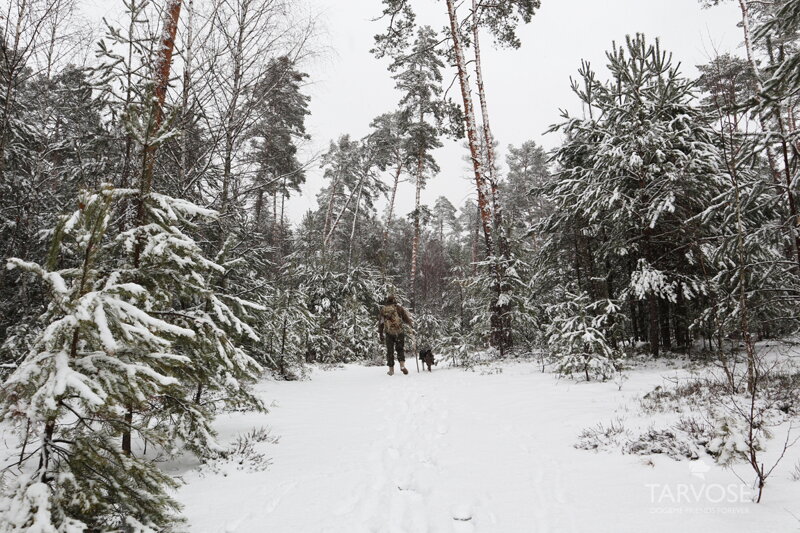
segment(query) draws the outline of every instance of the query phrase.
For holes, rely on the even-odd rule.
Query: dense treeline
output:
[[[697,81],[686,78],[668,52],[638,34],[607,53],[608,77],[603,79],[585,62],[572,86],[585,112],[581,118],[569,117],[553,129],[564,134],[565,141],[554,153],[555,179],[539,191],[553,203],[554,212],[537,228],[549,236],[541,248],[540,290],[551,292],[555,316],[574,315],[574,307],[587,309],[587,317],[551,328],[551,342],[568,351],[602,359],[629,343],[644,345],[650,353],[691,350],[699,340],[705,349],[724,358],[726,338],[749,341],[796,332],[800,261],[797,251],[797,91],[767,76],[782,72],[782,63],[796,53],[796,28],[787,16],[793,6],[749,6],[743,1],[743,28],[759,38],[748,42],[746,59],[723,54],[702,67]],[[590,329],[592,342],[581,345],[580,337]]]
[[[660,44],[637,34],[611,47],[604,72],[583,63],[572,86],[583,112],[553,127],[563,142],[550,154],[533,141],[506,148],[505,162],[493,136],[481,65],[480,38],[485,33],[501,46],[520,47],[516,27],[531,20],[539,0],[442,5],[442,32],[417,23],[411,0],[383,0],[385,31],[375,38],[373,54],[387,62],[398,93],[397,106],[372,120],[363,139],[343,133],[317,162],[302,160],[310,102],[305,87],[314,27],[283,0],[124,0],[125,17],[108,25],[97,47],[91,44],[71,0],[11,0],[0,47],[0,254],[9,265],[0,272],[0,414],[19,429],[19,455],[0,483],[10,496],[0,501],[0,531],[161,530],[177,518],[177,504],[167,495],[174,481],[154,467],[153,457],[189,451],[204,459],[220,453],[210,422],[220,409],[265,409],[248,388],[265,370],[282,379],[302,378],[306,364],[380,359],[375,333],[377,305],[392,291],[411,305],[417,337],[457,364],[543,350],[563,373],[607,377],[619,370],[619,360],[636,350],[658,356],[681,350],[712,354],[729,370],[741,340],[747,350],[750,390],[758,380],[753,341],[796,332],[800,274],[797,105],[800,92],[797,39],[800,2],[786,0],[769,5],[741,0],[747,57],[723,55],[700,67],[700,79],[689,79]],[[446,139],[464,140],[475,197],[458,207],[442,196],[429,207],[421,202],[421,190],[440,172],[434,154]],[[322,165],[324,182],[316,205],[296,227],[288,224],[287,200],[300,192],[309,165]],[[414,184],[415,208],[411,213],[396,212],[398,185],[407,180]],[[453,74],[461,91],[455,102],[445,90]]]

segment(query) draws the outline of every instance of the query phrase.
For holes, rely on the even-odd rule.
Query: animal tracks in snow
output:
[[[451,435],[450,413],[461,406],[450,406],[448,399],[436,393],[428,384],[424,386],[409,381],[395,382],[380,390],[383,397],[377,401],[382,421],[365,459],[364,478],[357,493],[345,497],[333,508],[341,527],[325,530],[332,532],[357,531],[380,533],[467,533],[495,531],[496,515],[489,509],[488,498],[478,495],[481,487],[460,486],[455,491],[449,477],[455,466],[447,460],[450,448],[458,445],[457,438]]]
[[[657,522],[640,504],[646,482],[686,482],[685,467],[646,468],[627,457],[597,457],[572,447],[579,430],[607,417],[623,400],[614,386],[600,383],[568,388],[526,363],[509,366],[509,371],[494,376],[447,369],[428,374],[387,377],[383,368],[350,365],[342,372],[320,372],[312,382],[270,382],[268,402],[279,397],[282,407],[271,412],[267,421],[252,414],[224,416],[216,425],[222,435],[233,437],[246,428],[268,423],[281,437],[281,445],[271,449],[272,466],[268,472],[251,473],[232,468],[226,476],[187,476],[191,481],[179,490],[191,531],[199,533],[258,533],[265,531],[300,533],[565,533],[629,533],[643,531],[788,531],[796,521],[770,511],[769,504],[749,507],[749,513],[727,517],[720,515],[673,516],[659,515]],[[639,379],[646,391],[664,379],[654,371]],[[795,485],[780,486],[790,500],[797,502]],[[724,472],[715,474],[714,482],[727,482]]]

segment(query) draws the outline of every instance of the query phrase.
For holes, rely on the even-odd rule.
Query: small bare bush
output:
[[[584,429],[578,437],[578,442],[573,446],[578,449],[591,450],[597,451],[602,449],[606,449],[618,447],[629,433],[624,426],[622,419],[618,418],[606,425],[599,423],[595,426]]]
[[[641,434],[636,438],[627,442],[622,450],[626,453],[636,455],[641,455],[662,454],[677,460],[686,459],[695,460],[699,458],[698,450],[694,445],[677,432],[670,429],[656,429],[651,426],[645,433]]]
[[[262,451],[256,449],[256,445],[261,443],[278,444],[280,437],[274,436],[269,428],[260,427],[243,434],[238,435],[228,448],[219,452],[204,465],[204,469],[214,473],[224,473],[224,465],[232,465],[235,469],[250,472],[266,471],[271,462]]]

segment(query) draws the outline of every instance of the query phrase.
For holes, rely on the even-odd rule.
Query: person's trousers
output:
[[[387,352],[387,364],[389,367],[393,367],[395,363],[394,356],[396,351],[397,359],[400,362],[405,362],[404,347],[405,336],[403,332],[397,335],[388,334],[388,332],[385,337],[385,341]]]

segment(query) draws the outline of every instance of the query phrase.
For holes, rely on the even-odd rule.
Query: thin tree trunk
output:
[[[360,179],[356,189],[352,191],[347,200],[329,229],[324,241],[324,246],[328,243],[334,232],[338,226],[338,224],[349,206],[353,198],[356,194],[357,189],[360,199],[360,194],[362,185],[367,175],[363,175]]]
[[[225,145],[223,159],[222,187],[220,205],[220,214],[224,217],[228,211],[228,207],[230,194],[230,184],[232,172],[233,142],[233,136],[231,131],[226,131],[225,136]],[[231,128],[234,126],[230,125],[226,128]]]
[[[256,231],[260,232],[263,228],[262,221],[262,213],[264,206],[264,198],[263,200],[264,193],[263,189],[259,188],[257,193],[256,200],[254,207],[254,219]]]
[[[392,191],[390,198],[384,232],[382,238],[382,273],[385,279],[388,253],[388,242],[390,227],[392,221],[399,181],[400,176],[405,165],[401,162],[399,163],[394,176]]]
[[[278,237],[278,257],[279,263],[282,263],[283,257],[284,240],[285,238],[284,232],[285,224],[285,206],[286,194],[282,192],[281,197],[281,203],[279,220]],[[284,179],[283,191],[286,191],[286,177]]]
[[[171,69],[176,35],[183,0],[168,0],[166,12],[165,28],[163,34],[160,50],[155,69],[154,100],[151,112],[151,122],[148,134],[148,142],[152,140],[162,126],[164,117],[164,107]],[[144,148],[144,159],[143,170],[140,185],[140,203],[137,223],[140,225],[144,224],[146,215],[144,209],[144,196],[151,192],[156,152],[159,145],[149,142]]]
[[[494,138],[491,131],[485,87],[482,72],[482,62],[481,58],[478,13],[476,0],[472,0],[473,22],[472,26],[474,55],[474,64],[482,121],[482,130],[485,147],[486,161],[486,171],[485,175],[488,179],[491,190],[492,209],[494,217],[494,225],[499,253],[503,256],[507,256],[508,250],[507,242],[503,233],[503,224],[502,207],[498,192],[498,182],[495,174],[496,166],[494,147]]]
[[[351,268],[352,260],[353,246],[360,207],[363,190],[363,185],[364,179],[363,176],[360,182],[359,181],[358,193],[354,210],[353,221],[350,236],[348,249],[347,270],[349,272]]]
[[[276,189],[273,193],[273,211],[272,236],[272,240],[273,246],[277,246],[278,242],[278,213],[277,202],[278,192]]]
[[[633,337],[635,342],[640,340],[639,323],[639,319],[637,311],[637,304],[631,299],[629,299],[629,304],[631,316],[631,321],[632,331]]]
[[[416,313],[416,295],[417,297],[416,277],[418,265],[418,254],[420,239],[420,202],[422,186],[424,161],[424,155],[421,149],[418,155],[416,179],[414,222],[414,234],[412,246],[412,258],[410,282],[411,284],[411,310]]]
[[[332,183],[323,227],[323,244],[323,254],[326,249],[329,237],[329,233],[332,233],[331,228],[334,202],[339,180],[339,174],[337,173]]]
[[[671,339],[670,314],[670,305],[668,301],[663,299],[659,299],[659,314],[661,345],[666,351],[671,350],[672,346]]]
[[[579,290],[584,290],[585,283],[584,285],[583,277],[581,272],[580,259],[579,240],[579,236],[577,231],[573,231],[574,239],[574,268],[577,282]]]
[[[474,277],[477,273],[478,249],[478,245],[480,229],[480,211],[478,207],[473,227],[470,231],[471,235],[471,260],[472,274]]]
[[[148,133],[148,141],[152,140],[162,125],[164,116],[164,107],[172,63],[175,42],[182,4],[182,0],[168,0],[166,8],[166,16],[159,55],[155,65],[155,79],[150,123]],[[146,197],[151,193],[155,160],[158,145],[149,141],[144,148],[143,169],[140,182],[140,190],[137,209],[137,226],[144,226],[147,222]],[[122,451],[126,454],[131,454],[131,427],[134,407],[130,404],[124,418],[127,427],[124,431],[122,437]],[[138,239],[134,248],[134,267],[138,269],[141,252],[144,244],[143,239]]]
[[[647,295],[649,322],[648,331],[649,335],[650,351],[653,356],[658,357],[659,353],[659,342],[660,338],[659,329],[659,313],[658,300],[655,294],[651,293]]]
[[[134,141],[131,135],[126,130],[125,137],[125,154],[120,179],[120,185],[123,189],[129,187],[131,170],[131,163],[133,156]],[[130,108],[133,96],[133,84],[131,67],[126,70],[126,85],[125,108]],[[132,65],[134,48],[134,42],[132,38],[128,45],[128,53],[127,55],[128,65]],[[132,13],[128,29],[128,35],[133,35],[136,22],[136,18],[134,13]],[[120,231],[124,230],[127,217],[121,217],[120,224]]]
[[[234,65],[231,83],[231,100],[226,111],[224,126],[225,130],[225,144],[223,162],[223,177],[220,214],[220,221],[226,216],[230,200],[232,182],[232,165],[234,148],[236,143],[236,114],[239,98],[242,91],[244,44],[244,37],[245,27],[241,24],[239,25],[235,51],[232,59]],[[221,238],[224,242],[224,232],[221,232]]]
[[[187,8],[186,41],[184,56],[183,82],[181,103],[182,107],[180,162],[178,171],[179,175],[179,182],[182,189],[187,186],[187,176],[189,140],[188,130],[191,117],[189,112],[190,90],[192,79],[193,45],[193,38],[194,0],[187,0]]]
[[[473,168],[478,198],[478,204],[488,257],[493,257],[495,252],[492,224],[492,215],[488,201],[488,195],[482,159],[480,152],[475,115],[467,69],[459,27],[454,0],[446,0],[449,19],[451,36],[464,109],[464,116],[467,136]],[[495,300],[491,305],[491,314],[492,344],[500,347],[501,354],[505,346],[505,341],[501,338],[502,332],[502,314],[497,304],[503,292],[501,274],[495,261],[490,261],[488,266],[490,274],[494,279],[493,288],[495,295]]]
[[[453,42],[453,46],[464,109],[464,117],[468,142],[474,174],[478,199],[478,205],[488,255],[494,255],[494,243],[491,220],[492,216],[488,202],[484,171],[479,146],[475,116],[463,49],[455,7],[454,0],[446,0],[450,22],[451,38]]]
[[[287,377],[285,365],[285,352],[287,332],[287,318],[285,314],[284,315],[282,323],[281,342],[280,354],[279,363],[279,370],[282,376],[285,378]]]
[[[782,144],[783,172],[779,169],[773,149],[770,145],[766,145],[767,157],[774,180],[778,185],[781,181],[785,181],[785,191],[790,220],[788,226],[792,248],[797,262],[800,268],[800,234],[799,230],[800,222],[795,198],[792,189],[792,180],[788,154],[788,146],[786,142],[786,134],[779,104],[775,104],[774,111],[778,124]],[[739,0],[739,4],[742,15],[742,26],[747,57],[755,76],[757,86],[756,99],[761,103],[762,99],[760,95],[763,90],[763,82],[753,49],[749,8],[747,0]],[[769,130],[766,118],[763,112],[759,110],[758,115],[759,123],[764,134],[768,134]]]
[[[482,65],[480,47],[480,35],[477,5],[477,0],[472,0],[473,22],[472,26],[475,63],[476,81],[481,109],[483,134],[485,147],[487,175],[491,189],[492,210],[494,217],[494,227],[499,255],[501,259],[497,266],[498,288],[498,296],[507,290],[504,284],[506,276],[506,261],[510,256],[510,250],[504,230],[503,219],[502,202],[499,196],[498,180],[495,174],[496,166],[495,162],[494,141],[490,126],[488,107],[482,71]],[[496,304],[500,330],[496,333],[501,355],[507,347],[511,346],[513,337],[511,332],[510,303]]]

